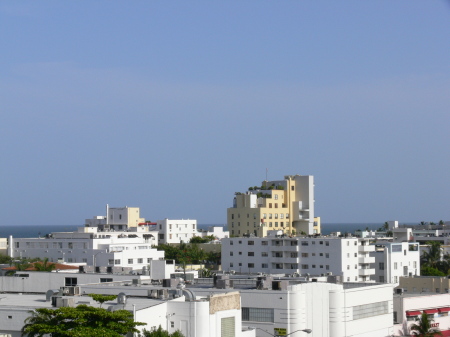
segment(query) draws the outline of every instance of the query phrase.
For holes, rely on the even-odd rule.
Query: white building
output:
[[[102,305],[112,311],[122,309],[128,310],[134,314],[135,321],[146,323],[146,325],[137,327],[140,331],[156,329],[160,326],[171,333],[180,329],[184,336],[207,337],[255,337],[255,332],[247,329],[243,330],[241,322],[241,302],[239,293],[235,292],[224,294],[217,294],[201,298],[196,297],[194,293],[188,290],[178,289],[150,289],[144,289],[141,295],[130,297],[126,295],[132,287],[120,287],[109,286],[93,288],[95,293],[112,294],[119,295],[117,300],[106,302]],[[0,303],[0,336],[19,337],[26,318],[30,316],[32,309],[41,308],[53,308],[61,306],[76,306],[82,304],[93,306],[100,306],[88,296],[61,296],[57,294],[24,295],[12,294],[3,294]],[[80,293],[90,293],[81,286]]]
[[[274,279],[268,285],[270,289],[265,289],[265,285],[257,289],[246,286],[239,287],[237,279],[233,280],[234,290],[238,290],[241,295],[242,307],[242,324],[256,328],[256,337],[266,337],[270,335],[289,335],[295,337],[311,336],[316,337],[390,337],[393,333],[393,299],[392,286],[388,284],[362,283],[355,283],[337,284],[322,282],[311,282],[303,283],[294,278]],[[230,291],[230,289],[218,289],[207,287],[195,287],[190,289],[199,295],[213,294],[219,292]],[[300,330],[311,329],[312,333],[308,335]]]
[[[156,228],[155,228],[158,232],[158,244],[162,244],[179,243],[183,242],[188,243],[193,236],[199,236],[197,229],[197,220],[184,219],[178,220],[172,220],[167,218],[165,219],[156,221]]]
[[[419,244],[412,242],[394,242],[378,241],[376,244],[376,249],[369,255],[375,259],[373,266],[375,270],[374,280],[377,282],[382,282],[398,284],[400,276],[420,275],[420,259]]]
[[[198,236],[204,237],[209,236],[213,236],[217,239],[220,240],[224,238],[228,238],[230,235],[229,236],[229,231],[224,231],[224,228],[221,226],[210,226],[206,229],[208,230],[200,230],[198,234]]]
[[[450,310],[450,294],[432,294],[428,293],[422,294],[419,293],[411,294],[402,293],[394,296],[394,318],[395,322],[394,329],[394,336],[407,336],[411,335],[410,328],[412,324],[416,324],[422,313],[425,312],[433,321],[432,326],[441,330],[442,336],[450,336],[450,318],[449,314]]]
[[[230,238],[222,240],[222,270],[227,271],[233,270],[240,273],[252,273],[260,272],[270,274],[290,274],[297,273],[303,275],[317,275],[329,273],[341,276],[344,282],[369,282],[376,271],[369,266],[376,261],[368,253],[375,251],[375,246],[369,244],[368,240],[353,238],[321,237],[317,238],[305,237],[291,237],[274,235],[263,238],[253,237]]]
[[[97,227],[80,227],[77,232],[53,233],[47,237],[39,238],[10,238],[9,256],[16,258],[24,257],[29,258],[48,258],[50,262],[59,262],[91,265],[95,266],[130,267],[134,270],[150,269],[155,271],[156,266],[161,269],[157,272],[159,279],[173,272],[174,268],[173,261],[165,262],[164,257],[164,252],[151,247],[156,244],[155,233],[146,232],[146,228],[135,228],[134,232],[104,231],[99,231]]]

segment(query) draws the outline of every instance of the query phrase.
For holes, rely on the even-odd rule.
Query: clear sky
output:
[[[333,1],[6,1],[0,2],[0,177],[1,225],[83,224],[85,218],[104,214],[107,202],[111,207],[140,206],[142,216],[150,220],[166,218],[196,218],[200,224],[226,222],[226,208],[231,206],[234,193],[262,183],[268,170],[268,180],[280,179],[287,174],[315,175],[316,214],[325,222],[383,222],[392,219],[407,222],[450,220],[450,1]]]

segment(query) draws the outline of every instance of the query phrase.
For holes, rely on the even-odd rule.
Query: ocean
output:
[[[75,225],[69,226],[71,225],[27,225],[25,226],[0,226],[0,238],[8,237],[11,235],[17,238],[30,238],[42,236],[54,232],[69,232],[76,231],[79,226]],[[333,232],[339,231],[343,233],[353,233],[359,229],[363,230],[367,228],[375,230],[381,227],[384,223],[322,223],[322,234],[327,235]],[[199,224],[198,229],[206,229],[210,226],[221,226],[226,228],[226,225],[214,224]]]

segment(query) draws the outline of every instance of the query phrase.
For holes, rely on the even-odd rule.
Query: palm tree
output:
[[[48,258],[46,258],[42,261],[44,262],[35,262],[33,265],[34,268],[38,271],[51,271],[55,269],[56,267],[56,265],[54,263],[50,263],[48,262]]]
[[[432,327],[433,318],[428,317],[428,313],[423,312],[420,319],[417,323],[418,324],[413,324],[410,328],[412,336],[431,337],[438,336],[442,336],[442,334],[438,328],[436,328]]]
[[[430,246],[429,247],[428,251],[424,251],[421,257],[421,264],[424,265],[435,268],[441,259],[441,255],[442,249],[441,243],[436,241],[430,241],[426,244]]]

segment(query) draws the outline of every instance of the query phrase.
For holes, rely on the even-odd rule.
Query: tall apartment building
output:
[[[237,192],[233,200],[233,207],[227,209],[227,224],[231,236],[241,236],[251,234],[260,237],[266,236],[268,230],[281,230],[288,234],[297,234],[301,233],[310,234],[320,233],[320,220],[314,218],[314,181],[313,176],[305,176],[295,175],[293,176],[285,176],[283,180],[267,181],[263,181],[261,186],[250,187],[247,191],[243,193]]]
[[[370,254],[374,259],[375,279],[376,282],[382,282],[398,284],[401,276],[420,276],[420,258],[419,243],[415,242],[394,242],[380,241],[377,242],[375,251]]]
[[[368,255],[375,250],[375,246],[369,244],[369,240],[354,238],[323,237],[317,238],[303,237],[269,236],[264,238],[249,237],[222,239],[222,270],[227,271],[233,270],[242,273],[253,273],[260,272],[268,274],[282,274],[319,275],[329,273],[341,276],[344,282],[369,282],[375,276],[375,271],[371,266],[376,259]]]

